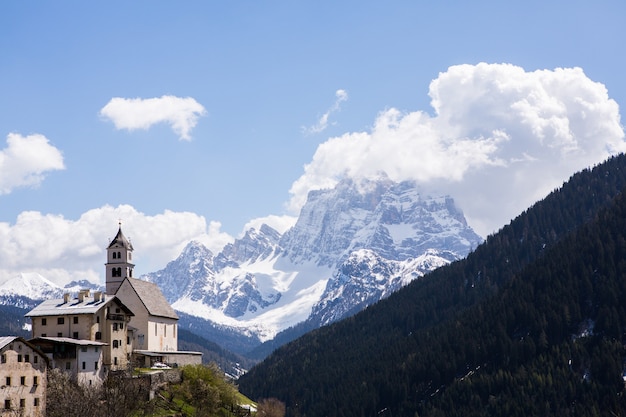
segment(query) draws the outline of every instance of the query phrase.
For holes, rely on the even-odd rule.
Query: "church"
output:
[[[134,266],[132,262],[133,246],[123,233],[120,222],[118,231],[107,247],[107,260],[105,264],[106,292],[82,290],[73,298],[68,292],[60,299],[45,300],[25,315],[31,317],[33,344],[48,356],[52,367],[63,369],[85,385],[99,384],[105,379],[109,371],[121,371],[136,367],[153,367],[157,362],[173,367],[189,364],[199,364],[203,361],[201,352],[178,351],[178,317],[156,284],[132,277]]]

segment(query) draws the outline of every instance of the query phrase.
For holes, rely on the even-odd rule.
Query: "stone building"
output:
[[[44,353],[21,337],[7,336],[0,338],[0,416],[13,416],[36,417],[45,416],[47,373],[48,359]]]
[[[98,291],[91,294],[91,290],[81,290],[76,298],[72,298],[66,293],[63,298],[46,300],[25,315],[31,318],[33,343],[44,351],[49,357],[53,367],[66,370],[76,377],[88,383],[101,382],[108,371],[126,370],[129,365],[132,351],[132,335],[128,325],[133,315],[132,311],[117,298]]]

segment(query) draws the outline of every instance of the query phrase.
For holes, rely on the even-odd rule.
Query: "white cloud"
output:
[[[65,169],[61,151],[50,144],[47,138],[40,134],[25,136],[15,133],[10,133],[7,137],[7,147],[0,151],[0,195],[9,193],[17,187],[38,186],[43,180],[47,172],[54,170],[61,170]]]
[[[346,91],[342,89],[340,89],[335,92],[336,99],[333,105],[320,117],[315,125],[308,127],[303,127],[303,131],[307,134],[313,134],[320,133],[325,130],[328,126],[329,118],[331,114],[336,112],[340,110],[340,106],[342,102],[347,101],[348,95]]]
[[[191,97],[183,98],[167,95],[161,97],[145,99],[137,98],[132,99],[117,97],[112,98],[100,111],[100,115],[112,121],[117,129],[124,129],[131,130],[142,129],[146,130],[158,123],[166,123],[170,124],[174,132],[178,135],[180,140],[191,140],[190,131],[196,126],[198,118],[206,113],[204,107]]]
[[[292,186],[290,208],[295,211],[302,206],[309,190],[331,187],[343,176],[372,176],[383,170],[394,180],[416,180],[426,188],[451,194],[463,209],[471,225],[482,235],[495,231],[568,178],[573,173],[602,161],[612,154],[625,151],[626,146],[617,103],[609,97],[604,85],[590,80],[580,68],[559,69],[528,72],[514,65],[481,63],[477,65],[460,65],[451,67],[431,82],[429,93],[434,111],[434,116],[422,111],[404,113],[392,108],[379,113],[371,132],[348,133],[330,139],[320,145],[304,173]]]
[[[160,214],[150,216],[140,212],[128,205],[121,205],[117,207],[105,206],[87,211],[77,220],[67,220],[63,216],[30,211],[20,213],[14,225],[0,222],[0,284],[22,272],[36,272],[57,283],[64,284],[72,280],[87,279],[98,282],[104,282],[104,263],[106,259],[106,248],[110,240],[117,233],[118,221],[122,219],[122,229],[135,248],[134,257],[137,275],[155,271],[164,267],[166,263],[177,257],[184,246],[191,240],[197,240],[204,243],[215,253],[234,239],[221,231],[219,223],[211,222],[208,226],[204,217],[188,212],[175,212],[167,210]]]
[[[241,232],[240,237],[242,237],[250,228],[254,228],[258,231],[262,225],[265,224],[271,227],[277,231],[281,234],[285,233],[289,229],[294,226],[297,220],[297,217],[286,215],[279,216],[275,215],[271,215],[264,217],[256,218],[246,223]]]

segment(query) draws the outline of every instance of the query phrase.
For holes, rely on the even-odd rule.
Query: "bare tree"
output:
[[[284,417],[286,412],[286,407],[284,403],[279,400],[275,398],[270,398],[266,399],[263,399],[257,403],[257,416],[262,417]]]

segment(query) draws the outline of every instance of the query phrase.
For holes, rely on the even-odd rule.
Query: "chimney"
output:
[[[64,293],[63,297],[64,303],[64,304],[69,302],[70,296],[70,294],[68,293]]]
[[[83,289],[79,291],[78,299],[79,297],[79,302],[83,302],[85,297],[89,297],[89,294],[90,290],[88,289]]]
[[[102,295],[102,291],[95,291],[94,294],[94,302],[98,302],[101,301]]]

